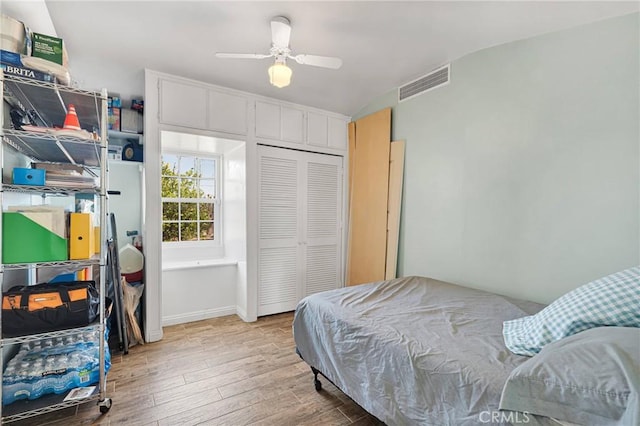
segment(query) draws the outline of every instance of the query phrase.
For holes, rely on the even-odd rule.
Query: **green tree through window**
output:
[[[215,240],[214,226],[216,207],[219,201],[216,196],[217,192],[216,177],[217,162],[215,158],[201,158],[188,156],[165,154],[162,158],[162,202],[163,242]]]

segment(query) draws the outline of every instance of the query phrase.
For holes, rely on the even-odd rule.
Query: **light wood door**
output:
[[[385,279],[387,239],[387,213],[389,181],[390,138],[391,120],[391,109],[387,108],[355,121],[355,134],[355,141],[349,141],[354,144],[353,151],[353,169],[350,173],[352,178],[350,200],[348,271],[347,285],[353,285],[381,280]]]
[[[387,246],[386,265],[385,280],[396,278],[397,270],[397,259],[399,236],[400,217],[404,166],[405,140],[391,142],[390,153],[389,187],[388,204],[387,237]]]
[[[258,311],[259,316],[294,310],[301,297],[321,291],[342,287],[341,252],[342,187],[343,183],[342,157],[304,152],[259,145],[259,172]]]

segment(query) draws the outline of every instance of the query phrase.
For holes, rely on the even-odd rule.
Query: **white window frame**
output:
[[[221,178],[223,161],[222,155],[218,154],[188,151],[166,150],[161,150],[161,166],[165,155],[172,155],[180,157],[193,157],[197,159],[215,160],[215,197],[213,201],[214,211],[214,240],[184,241],[163,241],[163,234],[160,237],[163,247],[169,249],[194,249],[221,248],[223,240],[222,233],[222,205],[223,191]],[[164,197],[161,190],[161,213],[160,217],[161,223],[161,233],[163,232],[165,220],[163,218],[162,210],[165,202],[204,202],[208,203],[212,200],[197,198],[176,198]],[[161,186],[164,175],[160,174]],[[181,224],[180,219],[176,223]]]

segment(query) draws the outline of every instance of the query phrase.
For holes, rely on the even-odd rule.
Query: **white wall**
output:
[[[109,195],[109,211],[115,213],[116,221],[118,247],[121,248],[126,244],[132,242],[132,238],[126,235],[126,231],[137,231],[141,236],[142,228],[142,167],[142,163],[138,162],[109,160],[109,190],[120,191],[121,195]]]
[[[162,325],[164,326],[200,320],[219,316],[236,314],[236,299],[237,265],[233,265],[184,268],[169,270],[163,270],[162,307]]]
[[[358,113],[358,118],[384,106],[392,106],[393,139],[406,139],[406,156],[399,257],[399,274],[422,275],[545,303],[584,283],[640,262],[640,234],[639,13],[478,51],[451,63],[451,84],[397,104],[394,92],[381,97]]]

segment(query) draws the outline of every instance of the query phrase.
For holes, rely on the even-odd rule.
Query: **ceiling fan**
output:
[[[268,70],[271,85],[281,88],[289,85],[291,79],[292,71],[286,64],[286,59],[291,59],[301,64],[333,69],[341,68],[342,62],[341,58],[314,55],[304,54],[293,55],[289,46],[291,30],[290,22],[286,17],[280,16],[276,16],[271,21],[272,44],[268,54],[236,53],[216,53],[216,57],[221,58],[256,59],[261,59],[275,57],[275,62]]]

